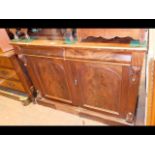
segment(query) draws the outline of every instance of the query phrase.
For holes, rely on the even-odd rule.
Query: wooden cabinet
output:
[[[80,116],[93,118],[106,123],[109,124],[133,125],[134,123],[137,103],[139,84],[140,75],[144,57],[146,50],[145,48],[136,48],[118,45],[112,46],[109,44],[100,44],[78,43],[75,45],[65,45],[61,42],[60,42],[46,46],[45,42],[41,45],[33,43],[12,43],[19,50],[16,52],[21,54],[26,57],[27,68],[38,94],[36,99],[38,103],[51,105],[58,109],[62,105],[61,110],[69,109]]]
[[[14,98],[20,100],[22,96],[24,98],[25,104],[28,100],[26,101],[27,98],[33,99],[33,95],[34,91],[30,78],[27,75],[24,69],[25,69],[24,65],[23,64],[20,60],[18,56],[14,51],[14,49],[12,45],[10,45],[10,40],[6,31],[6,29],[1,29],[0,27],[0,94],[3,95]]]
[[[17,91],[22,92],[28,95],[28,97],[33,98],[32,92],[31,88],[33,87],[31,81],[29,80],[22,67],[22,63],[21,65],[20,61],[14,51],[15,50],[12,50],[7,52],[1,53],[0,54],[0,88],[3,89],[7,88],[6,90],[13,90]],[[7,95],[7,91],[6,92]]]

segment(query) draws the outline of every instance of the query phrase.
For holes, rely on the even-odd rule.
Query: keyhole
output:
[[[74,84],[77,85],[77,80],[74,80]]]

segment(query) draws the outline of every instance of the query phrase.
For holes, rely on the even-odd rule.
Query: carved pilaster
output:
[[[133,52],[132,55],[132,59],[131,66],[129,68],[129,77],[128,94],[128,111],[126,111],[126,121],[130,123],[134,122],[135,114],[137,105],[136,107],[136,105],[138,100],[139,86],[141,71],[143,63],[144,57],[144,53],[137,52]]]
[[[25,57],[22,53],[21,47],[17,46],[14,46],[15,52],[17,55],[19,59],[24,65],[25,66],[27,66],[27,62]]]

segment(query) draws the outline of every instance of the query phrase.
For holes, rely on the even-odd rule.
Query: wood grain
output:
[[[148,90],[147,105],[147,119],[146,124],[149,126],[154,126],[155,124],[155,117],[154,119],[155,115],[155,63],[154,59],[151,59],[149,63],[149,73],[148,86]]]
[[[19,78],[14,70],[4,68],[0,68],[0,77],[3,78],[8,79],[19,80]]]
[[[43,96],[46,98],[48,98],[61,101],[63,102],[72,103],[68,86],[66,76],[65,78],[64,64],[63,60],[58,60],[46,58],[30,57],[31,56],[27,57],[28,63],[32,65],[27,68],[32,68],[33,72],[30,71],[31,76],[34,76],[36,81],[38,81],[34,83],[40,84],[38,86],[38,88]],[[35,76],[38,75],[37,77]]]
[[[145,34],[146,30],[144,29],[93,29],[86,28],[82,29],[77,29],[77,33],[79,40],[80,41],[84,39],[85,39],[90,36],[101,37],[108,39],[110,39],[116,37],[116,36],[121,38],[126,37],[130,37],[136,40],[139,40],[144,41],[145,37]]]
[[[1,78],[0,79],[0,86],[6,87],[9,88],[20,91],[25,92],[23,85],[19,82],[15,81],[8,80]]]
[[[0,67],[9,68],[11,68],[12,70],[13,66],[9,58],[4,56],[0,55]]]

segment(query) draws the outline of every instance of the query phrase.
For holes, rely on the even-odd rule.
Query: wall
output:
[[[154,56],[155,59],[155,29],[149,29],[149,54],[150,56]]]
[[[145,116],[145,123],[147,124],[148,117],[150,116],[151,107],[152,107],[148,101],[148,97],[149,83],[149,78],[150,80],[149,73],[149,67],[151,59],[154,59],[155,61],[155,29],[149,29],[149,37],[148,52],[147,58],[146,73],[146,95],[147,93],[146,101]]]

